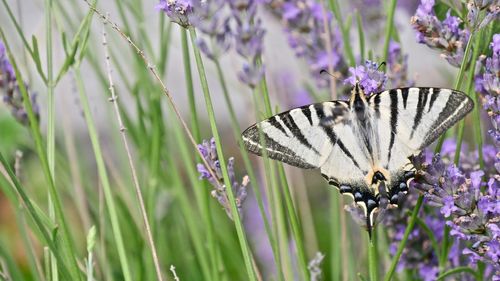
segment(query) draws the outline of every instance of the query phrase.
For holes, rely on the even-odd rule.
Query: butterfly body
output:
[[[409,184],[416,173],[410,159],[431,143],[474,108],[472,100],[463,93],[449,89],[431,88],[400,88],[373,94],[367,97],[360,86],[356,83],[348,101],[334,101],[313,104],[297,108],[278,114],[252,126],[243,132],[243,140],[248,150],[259,155],[265,150],[268,157],[299,167],[308,169],[319,168],[323,177],[332,185],[337,187],[342,194],[349,195],[364,210],[368,231],[373,227],[374,216],[380,208],[385,208],[387,204],[397,205],[399,199],[407,193]]]

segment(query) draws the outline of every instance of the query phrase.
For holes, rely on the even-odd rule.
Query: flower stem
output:
[[[466,89],[466,93],[473,98],[474,92],[473,94],[474,88],[474,76],[476,64],[474,63],[478,60],[480,50],[479,46],[481,38],[483,38],[483,30],[481,30],[479,36],[474,37],[474,48],[468,73]],[[455,165],[459,165],[461,146],[463,140],[465,125],[465,119],[462,119],[459,125],[457,137],[457,144],[456,148],[454,161]],[[484,165],[482,157],[482,148],[481,125],[477,122],[477,118],[473,118],[474,126],[474,134],[477,139],[478,143],[478,151],[480,164]],[[476,117],[476,113],[479,112],[477,104],[474,109],[474,117]],[[469,40],[472,41],[472,38]]]
[[[388,12],[386,26],[386,34],[384,42],[383,57],[383,62],[386,62],[388,57],[389,45],[393,28],[394,24],[394,16],[397,3],[397,0],[391,0]]]
[[[20,71],[14,59],[2,29],[0,27],[0,36],[5,46],[9,60],[11,63],[15,73],[15,76],[18,81],[18,87],[22,96],[23,106],[27,113],[30,127],[34,140],[37,153],[40,160],[43,172],[48,185],[49,191],[53,201],[56,220],[58,224],[62,229],[62,237],[64,241],[61,246],[61,248],[66,254],[70,256],[69,260],[70,272],[73,280],[80,280],[81,276],[79,270],[76,259],[76,252],[72,237],[68,227],[69,225],[64,214],[62,202],[58,191],[55,185],[49,166],[46,152],[43,147],[43,141],[38,122],[33,110],[31,99],[25,85]],[[51,248],[54,254],[55,248]]]
[[[120,133],[129,164],[136,193],[139,204],[140,210],[144,224],[147,238],[150,248],[157,278],[158,281],[163,281],[160,264],[149,221],[138,177],[133,159],[132,160],[131,150],[129,146],[125,132],[125,126],[124,126],[117,101],[114,84],[111,73],[111,66],[109,53],[106,36],[105,26],[103,26],[103,43],[105,55],[105,59],[109,83],[109,88],[111,97],[110,100],[112,102],[114,110],[118,123]]]
[[[465,273],[469,273],[474,276],[476,276],[476,272],[469,267],[467,266],[460,266],[462,267],[457,267],[445,272],[441,274],[437,277],[436,281],[443,280],[447,277],[456,274]],[[475,279],[478,280],[480,279]]]
[[[384,281],[389,281],[391,280],[403,251],[405,247],[410,234],[414,227],[417,220],[418,213],[422,205],[423,201],[423,195],[419,195],[417,202],[412,212],[412,214],[410,220],[406,229],[405,230],[403,238],[398,246],[398,248],[395,256],[394,256],[389,269],[384,279]]]
[[[225,77],[220,64],[219,60],[215,59],[214,61],[226,104],[228,109],[232,128],[233,130],[234,137],[238,142],[242,158],[251,183],[252,183],[252,189],[255,194],[260,212],[263,220],[266,233],[273,251],[273,253],[277,268],[281,268],[281,260],[279,257],[279,248],[269,223],[268,217],[265,210],[264,204],[264,200],[261,193],[260,188],[257,184],[258,182],[254,172],[254,168],[251,163],[248,152],[244,146],[241,135],[241,131],[229,93]],[[283,280],[283,272],[279,271],[279,280]]]
[[[284,170],[283,165],[279,165],[278,170],[281,180],[285,202],[286,208],[290,222],[292,233],[293,238],[295,242],[298,259],[298,263],[300,267],[302,275],[303,280],[308,280],[309,276],[307,266],[306,254],[304,248],[303,241],[303,237],[299,221],[297,212],[295,210],[291,194],[289,185]]]
[[[377,275],[377,256],[375,243],[376,243],[375,231],[372,232],[372,237],[368,236],[369,241],[368,252],[368,257],[369,271],[370,281],[376,281],[378,280]]]
[[[79,63],[77,63],[74,68],[75,75],[79,96],[83,110],[85,120],[87,124],[87,128],[89,132],[89,135],[94,152],[98,173],[100,178],[109,215],[113,234],[114,242],[115,240],[124,280],[131,281],[132,277],[127,256],[125,249],[125,246],[116,208],[114,196],[111,187],[106,166],[104,160],[104,158],[99,141],[99,138],[87,96],[85,92],[84,84],[79,67]]]
[[[472,38],[475,34],[473,32],[470,36],[466,46],[464,57],[460,66],[460,71],[459,69],[458,77],[454,86],[454,89],[459,90],[460,90],[465,72],[465,70],[467,63],[467,58],[469,55],[471,49],[472,43]],[[439,139],[437,144],[435,150],[436,153],[440,152],[446,136],[445,132]]]
[[[330,8],[334,15],[337,20],[339,27],[341,31],[344,45],[344,51],[349,61],[349,65],[351,66],[355,66],[356,61],[352,50],[353,50],[350,45],[349,29],[345,26],[337,0],[329,0],[329,4]]]
[[[194,28],[190,26],[189,31],[191,39],[191,44],[193,48],[199,76],[203,91],[209,120],[212,133],[216,143],[216,148],[221,167],[225,186],[229,201],[236,230],[248,275],[251,280],[257,280],[251,261],[252,259],[241,219],[237,207],[231,184],[227,169],[226,161],[223,152],[221,140],[217,127],[214,110],[209,90],[208,84],[204,67],[199,49],[197,48],[196,41],[197,36]]]
[[[187,32],[185,29],[181,29],[181,39],[183,54],[183,62],[186,82],[186,86],[188,95],[189,104],[191,120],[191,129],[193,132],[193,136],[197,142],[201,142],[199,125],[195,101],[194,92],[193,81],[188,43]]]

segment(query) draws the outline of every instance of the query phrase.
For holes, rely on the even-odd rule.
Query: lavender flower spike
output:
[[[197,43],[201,51],[211,60],[216,60],[222,54],[228,51],[231,45],[232,39],[230,20],[231,20],[229,12],[227,10],[227,1],[221,0],[202,1],[198,0],[192,2],[194,12],[195,15],[190,18],[192,25],[196,27],[204,36],[199,36]]]
[[[417,33],[417,41],[426,45],[434,49],[441,50],[441,56],[445,58],[451,65],[459,67],[463,59],[467,42],[470,36],[470,32],[466,29],[462,29],[458,26],[461,24],[461,20],[457,17],[451,16],[449,10],[444,21],[440,21],[437,17],[433,9],[435,4],[435,0],[422,0],[420,5],[418,7],[415,15],[411,18],[411,22]]]
[[[23,98],[20,92],[18,82],[16,78],[13,67],[12,66],[8,59],[5,47],[2,41],[0,41],[0,96],[3,96],[3,101],[11,110],[12,114],[20,123],[24,124],[28,124],[28,118],[26,110],[23,104]],[[32,93],[30,97],[34,113],[37,119],[39,118],[39,108],[36,102],[36,94]],[[28,87],[25,83],[25,87],[28,88]]]
[[[177,23],[183,27],[187,28],[191,26],[190,17],[192,16],[193,10],[192,2],[189,0],[160,0],[159,4],[156,5],[156,9],[165,12],[166,14],[172,21]]]
[[[236,27],[233,34],[235,41],[236,50],[240,55],[246,59],[243,69],[238,74],[239,80],[254,89],[264,76],[264,68],[258,61],[261,56],[263,49],[263,37],[265,33],[260,19],[256,17],[257,9],[257,1],[253,0],[231,0],[233,1],[228,1],[231,8],[232,15],[236,23]]]
[[[481,261],[494,267],[496,279],[500,277],[500,179],[497,174],[486,182],[482,182],[483,171],[472,172],[468,178],[453,164],[447,167],[437,154],[430,163],[424,163],[418,169],[414,187],[423,192],[428,203],[439,208],[442,215],[451,219],[446,223],[451,229],[450,234],[458,239],[466,242],[470,246],[461,253],[467,255],[472,263]]]
[[[305,59],[310,67],[310,72],[316,79],[318,86],[324,87],[328,86],[329,81],[320,75],[320,71],[331,66],[337,71],[341,71],[345,69],[346,64],[341,53],[342,51],[342,40],[339,32],[332,27],[332,16],[331,12],[326,10],[317,1],[305,0],[294,0],[292,1],[284,1],[271,6],[278,15],[282,18],[288,38],[289,44],[295,52],[297,57],[301,57]],[[326,37],[327,31],[332,31]],[[325,26],[325,17],[327,26]]]
[[[231,208],[226,191],[226,187],[223,183],[223,179],[221,167],[218,159],[214,137],[209,141],[203,140],[203,143],[198,145],[198,149],[201,153],[215,175],[218,179],[214,179],[211,174],[203,164],[197,164],[197,168],[200,175],[200,179],[207,179],[212,185],[214,189],[212,190],[211,194],[225,210],[227,215],[232,219]],[[235,195],[236,205],[241,216],[242,206],[247,196],[247,188],[249,184],[249,180],[248,176],[244,176],[241,183],[236,179],[234,168],[234,158],[230,157],[228,161],[227,168],[232,189]],[[217,183],[217,181],[222,184],[221,188]]]

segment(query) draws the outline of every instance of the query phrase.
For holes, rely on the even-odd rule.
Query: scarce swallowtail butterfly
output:
[[[262,156],[264,150],[268,157],[304,169],[320,169],[323,176],[329,184],[337,187],[342,194],[349,195],[363,209],[369,234],[374,226],[374,217],[383,207],[381,203],[397,205],[400,198],[407,193],[410,181],[414,178],[416,171],[410,160],[473,109],[474,104],[468,96],[461,92],[449,89],[418,87],[392,89],[366,96],[358,82],[351,91],[350,99],[346,101],[341,100],[311,104],[293,109],[273,116],[246,129],[241,136],[248,151]]]

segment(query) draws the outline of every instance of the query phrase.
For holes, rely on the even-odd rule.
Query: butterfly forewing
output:
[[[330,153],[333,146],[332,142],[334,141],[322,127],[320,123],[331,118],[336,118],[339,113],[334,108],[342,108],[347,111],[347,104],[344,102],[326,102],[306,106],[294,109],[275,115],[268,119],[254,125],[245,130],[242,135],[246,148],[250,151],[259,155],[263,154],[261,142],[263,143],[268,157],[278,160],[297,167],[309,169],[320,167]]]
[[[400,168],[409,156],[417,154],[424,148],[433,142],[445,131],[460,119],[473,109],[473,101],[463,93],[449,89],[429,88],[414,88],[403,88],[386,91],[372,95],[369,99],[370,106],[374,111],[374,121],[377,126],[376,134],[379,139],[379,143],[383,152],[380,156],[381,164],[391,170]]]

